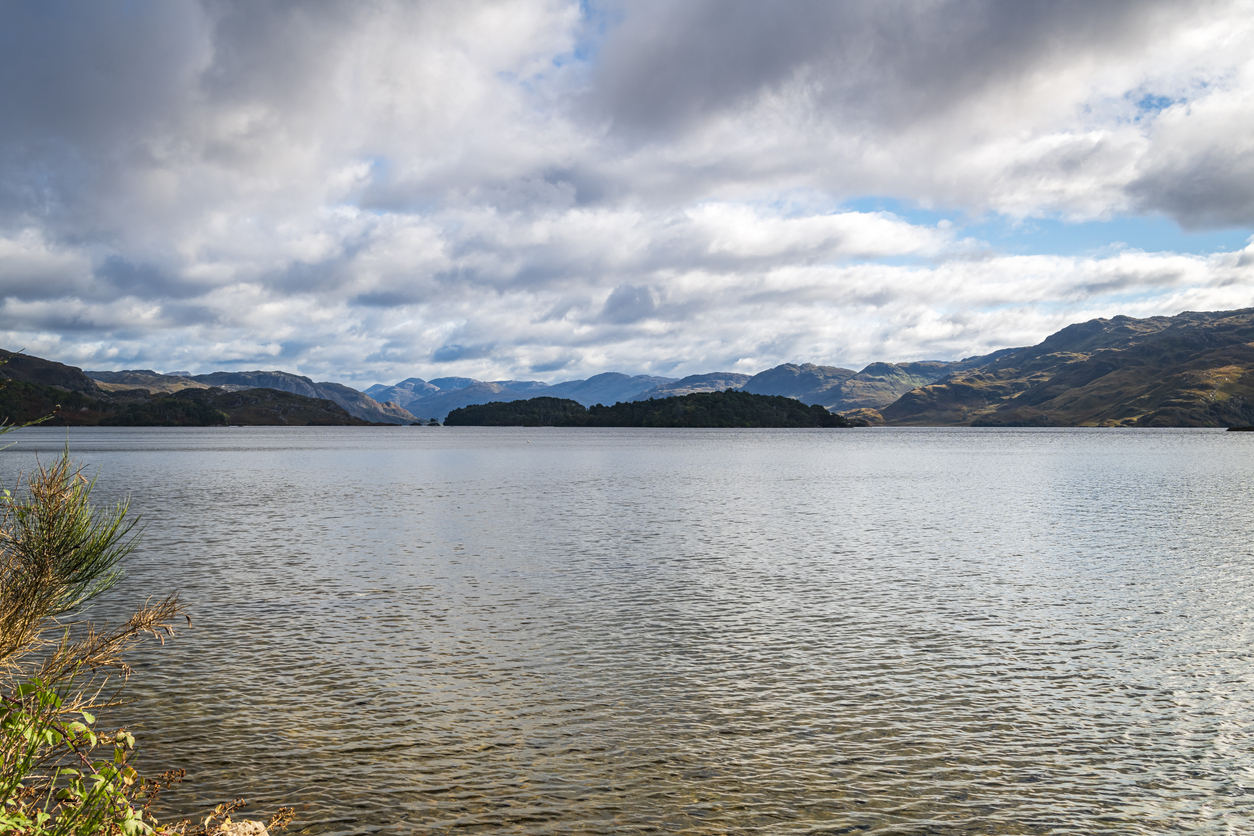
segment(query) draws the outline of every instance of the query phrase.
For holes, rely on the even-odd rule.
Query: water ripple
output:
[[[126,585],[96,609],[115,616],[145,594],[179,588],[196,621],[172,646],[142,653],[124,717],[138,734],[147,770],[186,766],[194,779],[167,796],[168,815],[193,814],[240,794],[258,810],[294,804],[297,833],[335,833],[1222,834],[1251,832],[1254,703],[1251,439],[1207,431],[659,431],[330,429],[71,430],[70,449],[100,471],[102,500],[128,493],[149,526]],[[6,477],[65,444],[65,431],[28,431],[0,460]]]

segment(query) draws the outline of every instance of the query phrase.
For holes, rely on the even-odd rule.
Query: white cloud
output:
[[[0,94],[0,340],[90,367],[268,365],[359,383],[452,373],[491,378],[577,376],[609,369],[682,373],[801,360],[842,363],[958,356],[1036,340],[1078,318],[1251,305],[1254,254],[1118,253],[1106,256],[1003,254],[951,225],[917,222],[909,212],[850,211],[843,201],[868,195],[984,216],[1095,218],[1162,212],[1189,226],[1254,225],[1254,13],[1252,3],[993,4],[953,0],[924,4],[633,3],[613,10],[603,35],[578,2],[241,4],[91,4],[54,22],[15,6],[0,12],[22,46],[0,57],[0,73],[31,80]]]

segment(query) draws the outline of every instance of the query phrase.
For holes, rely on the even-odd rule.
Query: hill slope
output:
[[[798,399],[808,404],[821,404],[828,398],[830,390],[857,374],[852,370],[839,367],[821,366],[809,363],[800,365],[788,363],[761,372],[753,376],[740,387],[742,391],[754,394],[780,396]]]
[[[368,422],[407,424],[414,421],[414,416],[398,404],[381,404],[369,396],[349,387],[333,382],[316,383],[307,377],[281,371],[247,371],[243,372],[217,372],[191,377],[194,381],[216,387],[230,386],[234,387],[265,388],[292,393],[309,398],[333,401],[353,416]]]
[[[98,396],[104,393],[91,378],[78,368],[22,353],[0,350],[0,380],[12,380],[44,386],[49,386],[90,396]]]
[[[880,411],[888,425],[911,426],[1224,426],[1254,423],[1254,309],[1209,313],[1187,312],[1171,317],[1097,319],[1068,326],[1035,346],[1004,352],[992,361],[972,369],[956,372],[945,380],[911,391]]]
[[[218,372],[193,376],[169,375],[143,369],[118,371],[90,371],[85,374],[95,381],[98,388],[107,392],[120,392],[129,389],[144,389],[152,393],[174,393],[193,388],[207,389],[211,387],[227,391],[240,391],[257,388],[286,392],[315,400],[330,400],[363,422],[405,424],[413,422],[414,416],[397,403],[381,403],[361,392],[338,383],[330,382],[316,383],[309,378],[281,371]]]
[[[368,422],[353,416],[332,401],[268,389],[251,388],[239,393],[211,387],[183,376],[162,375],[150,370],[90,373],[104,378],[98,381],[77,368],[31,356],[0,350],[0,405],[0,422],[23,423],[44,418],[47,426],[119,425],[124,426],[209,426],[227,424],[294,425],[362,425]]]
[[[817,402],[830,410],[842,412],[862,408],[878,408],[890,404],[907,391],[929,384],[947,376],[958,364],[935,361],[924,361],[900,364],[879,362],[870,364],[855,375],[823,390],[817,396]]]

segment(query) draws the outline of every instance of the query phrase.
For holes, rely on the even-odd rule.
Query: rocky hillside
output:
[[[143,369],[108,372],[95,371],[84,373],[92,379],[101,390],[108,392],[116,392],[141,388],[153,393],[172,393],[187,388],[210,388],[208,384],[198,382],[187,376],[162,374],[152,370]]]
[[[913,390],[880,411],[887,424],[902,426],[1228,426],[1254,423],[1254,309],[1209,313],[1187,312],[1171,317],[1097,319],[1069,326],[1035,346],[1001,352],[990,362],[951,374],[947,379]]]
[[[817,402],[833,411],[844,412],[862,408],[878,408],[892,403],[904,393],[942,378],[951,372],[958,364],[934,361],[897,364],[880,362],[872,363],[856,374],[825,390]]]
[[[529,398],[531,395],[514,391],[498,383],[478,381],[473,381],[466,385],[456,388],[442,389],[410,402],[408,407],[419,419],[443,421],[450,411],[469,405],[486,403],[492,401],[505,402]]]
[[[231,392],[217,388],[205,389],[185,389],[175,395],[177,399],[202,402],[224,414],[230,424],[248,426],[343,426],[366,425],[371,423],[351,415],[342,407],[331,400],[310,398],[283,391],[267,388],[252,388]]]
[[[150,370],[125,370],[121,371],[89,371],[84,373],[97,382],[101,389],[114,392],[141,388],[153,393],[173,393],[188,389],[213,387],[226,391],[241,391],[257,388],[271,389],[317,400],[330,400],[355,417],[369,423],[409,424],[414,421],[413,415],[396,403],[381,403],[361,392],[338,383],[328,382],[315,383],[310,378],[281,371],[217,372],[201,375],[179,375],[163,374]]]
[[[55,387],[65,391],[94,396],[103,394],[95,381],[86,376],[81,369],[21,353],[0,350],[0,380],[11,380],[38,385]]]
[[[839,367],[821,366],[809,363],[800,365],[788,363],[766,370],[753,376],[741,386],[741,390],[753,394],[774,395],[798,399],[808,404],[823,404],[833,389],[856,374],[853,370]]]
[[[958,361],[921,361],[896,364],[884,362],[872,363],[856,373],[849,369],[811,364],[784,364],[755,375],[740,387],[743,391],[761,394],[775,394],[796,398],[804,403],[821,405],[834,412],[847,413],[863,409],[875,410],[891,404],[905,393],[939,380],[956,371],[980,365],[1002,354],[998,353]]]
[[[365,393],[380,403],[391,402],[405,408],[413,401],[423,397],[440,391],[440,387],[418,378],[409,378],[391,386],[377,384],[366,389]]]
[[[52,426],[207,426],[231,424],[249,425],[363,425],[369,423],[351,415],[334,402],[265,388],[229,391],[178,376],[161,375],[150,370],[98,373],[106,379],[94,380],[78,368],[23,354],[0,351],[0,421],[11,424],[41,420]]]
[[[332,401],[352,415],[367,422],[402,424],[409,424],[415,420],[413,415],[398,404],[380,403],[366,394],[338,383],[330,382],[314,382],[308,377],[280,371],[248,371],[244,372],[218,372],[190,377],[196,382],[218,387],[229,386],[238,390],[243,387],[273,389],[312,398]]]

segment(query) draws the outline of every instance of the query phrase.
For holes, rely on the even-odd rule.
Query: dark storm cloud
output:
[[[1183,142],[1156,127],[1155,119],[1174,104],[1184,108],[1242,75],[1231,69],[1175,68],[1167,46],[1173,34],[1237,12],[1232,4],[1159,0],[1004,2],[997,0],[936,0],[925,2],[836,3],[812,0],[769,5],[748,0],[696,0],[684,3],[646,2],[618,6],[623,24],[609,31],[598,57],[593,86],[582,97],[583,112],[625,147],[666,147],[720,123],[743,124],[747,132],[775,119],[794,132],[781,146],[778,137],[765,132],[746,155],[701,153],[699,165],[669,171],[673,150],[654,160],[653,180],[640,177],[640,191],[655,187],[666,199],[684,199],[737,182],[758,189],[807,181],[842,197],[870,191],[969,209],[1098,215],[1129,208],[1168,215],[1190,228],[1254,224],[1245,172],[1252,168],[1246,145],[1229,141],[1254,125],[1229,122]],[[964,150],[975,151],[999,132],[1044,138],[1043,126],[1019,123],[1032,105],[1076,116],[1075,125],[1054,127],[1056,141],[1010,153],[1005,172],[993,177],[994,155],[980,168],[965,170]],[[1138,61],[1147,69],[1131,88],[1105,94],[1127,103],[1127,115],[1106,101],[1049,101],[1049,77],[1066,78],[1078,67],[1092,67],[1094,89],[1106,64],[1113,79]],[[1164,165],[1140,165],[1141,176],[1128,181],[1135,141],[1124,128],[1132,123],[1153,145],[1178,148],[1183,158]],[[1025,202],[1020,191],[1035,181],[1037,195]],[[1003,125],[987,110],[1005,108]],[[726,130],[708,141],[731,138]]]
[[[195,62],[205,51],[198,8],[191,2],[154,0],[81,2],[6,2],[0,27],[0,213],[38,216],[44,224],[80,232],[108,221],[96,214],[101,208],[97,197],[112,186],[110,168],[126,165],[145,152],[134,139],[151,135],[173,114],[176,118],[195,73]]]
[[[619,324],[629,324],[654,315],[658,307],[656,292],[652,288],[640,286],[620,285],[612,291],[603,308],[601,316],[604,321]]]
[[[367,4],[329,0],[276,0],[260,3],[237,0],[216,0],[202,4],[213,48],[213,60],[198,77],[197,89],[211,105],[236,107],[253,106],[267,114],[256,129],[290,134],[321,128],[315,121],[319,102],[335,95],[332,89],[334,73],[349,44],[342,35],[355,29],[360,17],[371,10]],[[206,150],[209,155],[230,164],[248,152],[248,143],[212,143]]]
[[[1093,50],[1107,50],[1140,40],[1154,27],[1169,25],[1171,16],[1188,14],[1189,4],[1144,0],[1009,2],[982,0],[851,2],[837,3],[826,0],[763,3],[752,0],[693,0],[684,3],[656,2],[625,5],[623,25],[612,32],[602,48],[590,103],[619,127],[670,131],[715,113],[738,109],[790,82],[802,81],[818,106],[836,120],[890,126],[925,119],[982,90],[1057,62],[1072,61]]]
[[[198,8],[192,3],[169,0],[103,0],[91,3],[49,1],[5,3],[5,25],[0,29],[0,106],[6,117],[0,124],[0,138],[17,143],[55,139],[81,147],[124,142],[176,109],[180,97],[186,93],[189,66],[203,50]]]
[[[1187,228],[1193,229],[1232,226],[1254,227],[1254,150],[1237,148],[1208,149],[1198,154],[1149,171],[1132,182],[1128,190],[1143,211],[1167,213]]]
[[[431,358],[434,363],[446,363],[460,360],[484,358],[490,356],[495,346],[490,344],[484,345],[472,345],[448,344],[440,347],[433,352]]]
[[[163,298],[172,300],[200,295],[207,289],[203,284],[193,281],[189,281],[154,264],[141,262],[136,263],[116,255],[110,255],[95,269],[95,277],[100,280],[101,291],[112,296],[132,296],[140,298]]]

